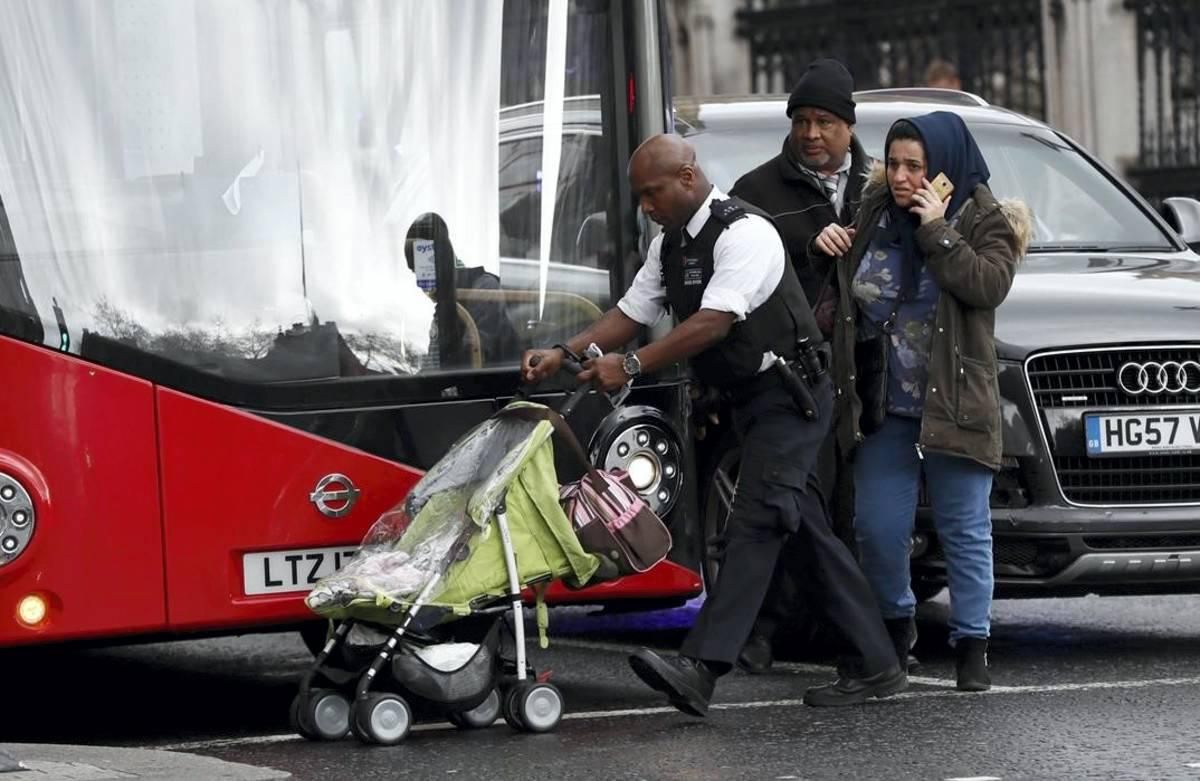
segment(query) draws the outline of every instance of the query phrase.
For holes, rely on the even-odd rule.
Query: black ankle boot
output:
[[[898,660],[902,668],[911,673],[919,666],[918,660],[910,654],[910,650],[914,647],[917,639],[917,629],[914,617],[904,617],[906,618],[885,619],[884,623],[895,648]]]
[[[991,686],[991,681],[988,669],[987,652],[988,640],[984,638],[963,637],[956,642],[956,659],[957,689],[961,691],[978,692],[989,690]]]

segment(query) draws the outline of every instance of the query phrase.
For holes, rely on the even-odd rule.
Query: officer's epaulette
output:
[[[741,204],[733,198],[723,200],[715,200],[710,203],[710,212],[713,217],[727,226],[740,219],[747,216],[747,213]]]

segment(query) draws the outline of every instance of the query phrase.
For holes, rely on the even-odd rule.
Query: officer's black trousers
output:
[[[749,635],[770,584],[785,538],[790,531],[801,539],[796,552],[804,557],[805,584],[814,593],[808,595],[862,657],[867,676],[895,667],[896,655],[869,586],[850,550],[831,530],[819,490],[810,486],[822,442],[830,426],[833,405],[831,383],[826,377],[814,392],[820,408],[818,421],[805,421],[784,388],[772,387],[733,409],[733,424],[743,445],[737,490],[726,533],[727,545],[716,585],[703,605],[680,651],[683,655],[711,662],[720,670],[732,665]]]

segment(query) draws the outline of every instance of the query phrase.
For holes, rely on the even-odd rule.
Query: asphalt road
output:
[[[1200,779],[1200,596],[997,602],[992,655],[994,687],[988,694],[962,695],[953,690],[953,661],[945,644],[945,602],[923,606],[917,654],[924,663],[904,695],[865,706],[833,710],[814,710],[799,703],[805,687],[828,680],[832,671],[822,660],[788,661],[764,677],[736,673],[721,680],[710,716],[702,721],[679,714],[636,681],[624,658],[634,643],[672,649],[690,618],[687,610],[641,617],[590,616],[579,610],[554,614],[552,648],[534,657],[566,695],[568,715],[556,732],[545,735],[517,734],[500,721],[490,729],[466,733],[442,724],[422,725],[398,748],[365,748],[352,738],[333,744],[309,743],[288,733],[286,710],[309,654],[294,633],[95,650],[3,654],[4,724],[0,739],[7,742],[67,743],[164,748],[285,771],[300,779],[452,778],[911,779]]]

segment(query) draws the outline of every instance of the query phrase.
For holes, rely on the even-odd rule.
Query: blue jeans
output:
[[[909,555],[922,468],[938,536],[947,562],[950,599],[950,644],[963,637],[988,638],[994,579],[989,499],[993,476],[991,469],[969,459],[927,452],[921,461],[915,447],[921,429],[919,420],[889,415],[881,428],[862,443],[855,458],[855,528],[862,566],[886,620],[913,616],[917,604],[911,589]]]

